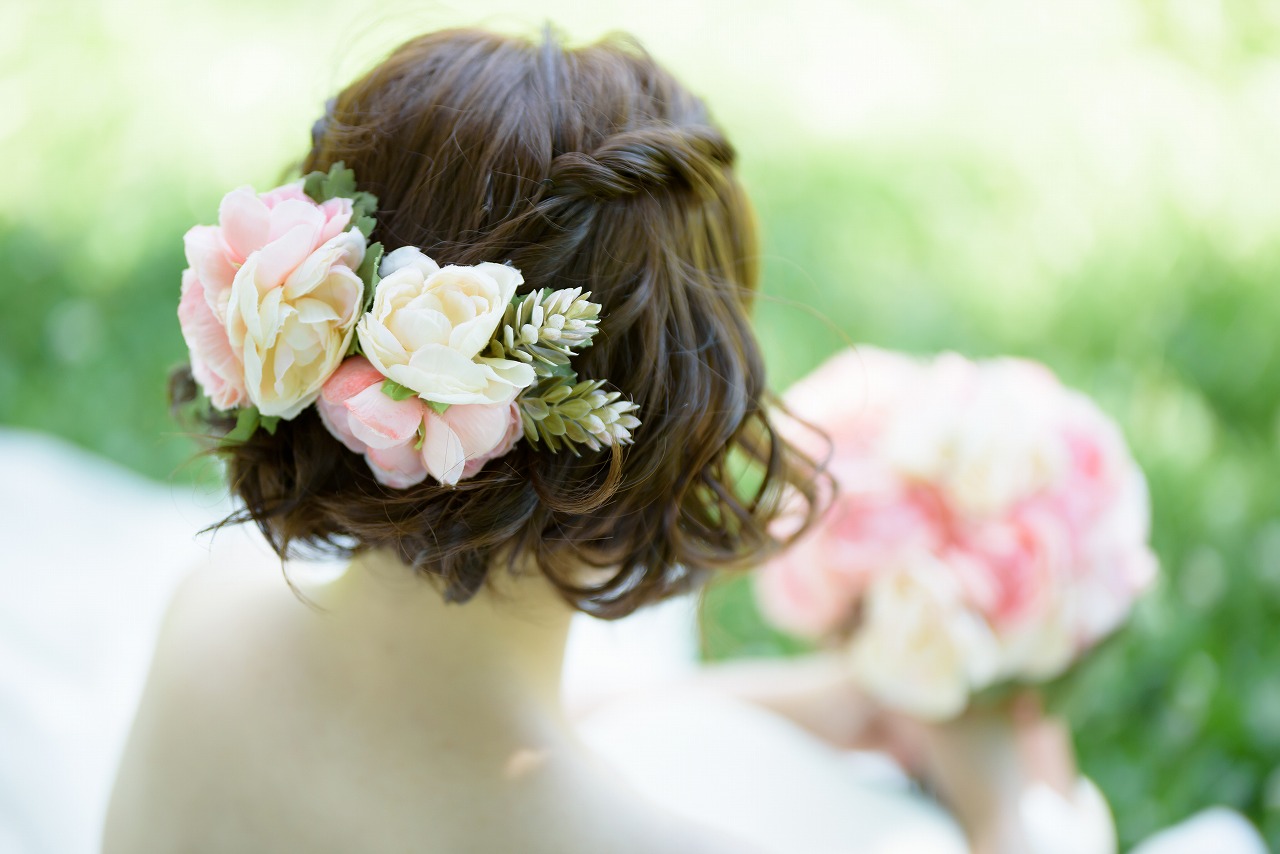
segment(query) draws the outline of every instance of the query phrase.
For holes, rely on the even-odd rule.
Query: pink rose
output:
[[[217,408],[225,410],[254,403],[264,414],[292,417],[311,400],[349,345],[364,287],[354,272],[363,258],[364,235],[344,232],[352,218],[352,200],[337,198],[319,205],[306,196],[299,181],[259,195],[245,186],[226,194],[219,208],[219,226],[195,226],[183,237],[189,268],[184,271],[179,320],[189,350],[193,375]],[[241,283],[233,306],[236,281]]]
[[[496,404],[453,404],[442,415],[417,396],[396,401],[381,390],[385,378],[366,358],[358,356],[346,360],[324,385],[316,406],[328,431],[353,452],[363,454],[379,482],[394,488],[404,488],[421,482],[429,475],[446,486],[475,475],[486,462],[509,452],[522,433],[519,410],[514,400]]]

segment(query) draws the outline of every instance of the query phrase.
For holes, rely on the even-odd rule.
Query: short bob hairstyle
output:
[[[604,306],[599,335],[574,363],[583,376],[604,377],[638,404],[641,420],[632,446],[576,456],[523,443],[452,489],[429,480],[405,490],[383,487],[362,460],[329,435],[313,409],[241,444],[222,446],[232,490],[245,506],[222,524],[254,521],[280,556],[390,548],[412,569],[438,581],[450,601],[469,600],[496,565],[536,565],[573,607],[609,619],[688,588],[710,569],[753,566],[782,544],[770,531],[784,499],[790,515],[798,497],[813,516],[818,467],[778,437],[766,412],[765,368],[748,317],[757,278],[755,230],[750,205],[734,173],[735,153],[702,104],[632,42],[615,38],[582,49],[567,50],[549,36],[540,43],[471,30],[455,30],[414,38],[337,96],[317,128],[303,171],[324,170],[342,160],[380,201],[375,238],[388,249],[416,245],[441,264],[512,263],[531,289],[582,287]],[[195,387],[182,367],[174,377],[174,402],[190,399]],[[204,426],[216,435],[230,425],[218,413]]]

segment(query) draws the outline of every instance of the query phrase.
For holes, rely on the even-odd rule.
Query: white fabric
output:
[[[1249,854],[1267,854],[1267,846],[1254,827],[1237,812],[1220,806],[1202,811],[1184,822],[1159,832],[1132,849],[1131,854]]]
[[[765,850],[782,854],[832,854],[857,851],[867,854],[967,854],[968,846],[952,818],[906,785],[863,779],[858,765],[818,743],[785,720],[744,703],[711,695],[655,695],[645,700],[634,700],[598,711],[581,728],[585,742],[602,757],[621,770],[627,781],[648,799],[672,811],[755,842]]]
[[[167,600],[185,569],[208,557],[209,540],[195,533],[226,513],[224,500],[191,487],[156,484],[50,437],[0,427],[0,854],[91,854],[96,851],[110,787]],[[707,822],[750,835],[780,853],[854,851],[878,854],[947,854],[966,850],[953,821],[914,789],[883,756],[835,753],[762,710],[724,699],[688,697],[679,701],[650,700],[603,706],[583,729],[584,739],[648,797]],[[565,688],[576,705],[597,703],[620,689],[655,686],[694,668],[693,604],[687,599],[616,624],[581,618],[571,633]],[[1212,810],[1136,848],[1135,854],[1254,854],[1266,848],[1246,821],[1227,810]],[[223,532],[224,536],[267,554],[265,545],[245,533]]]
[[[1114,854],[1117,846],[1114,824],[1108,805],[1101,793],[1091,781],[1083,777],[1078,780],[1072,799],[1066,798],[1045,784],[1036,784],[1024,792],[1019,803],[1020,818],[1033,854]]]

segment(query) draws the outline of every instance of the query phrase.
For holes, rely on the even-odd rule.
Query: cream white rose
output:
[[[382,263],[372,309],[360,319],[356,330],[364,354],[383,375],[412,390],[426,400],[450,404],[491,404],[507,402],[536,379],[531,367],[518,361],[480,356],[492,338],[506,308],[523,279],[514,267],[485,262],[474,266],[447,266],[442,268],[415,247],[405,247],[390,253]]]
[[[1002,659],[1001,646],[985,622],[963,603],[956,581],[948,568],[922,556],[921,565],[883,574],[869,587],[865,602],[865,621],[858,631],[850,651],[852,666],[860,684],[885,704],[929,720],[954,717],[968,705],[970,693],[991,683],[1001,673]]]
[[[363,283],[355,272],[362,262],[367,241],[357,228],[339,234],[312,250],[306,230],[297,227],[249,256],[236,272],[230,288],[226,324],[229,345],[243,362],[246,395],[263,415],[292,419],[317,397],[325,381],[335,371],[348,351],[363,298]]]

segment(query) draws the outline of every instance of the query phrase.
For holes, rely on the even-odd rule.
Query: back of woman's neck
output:
[[[437,589],[386,552],[372,552],[358,555],[344,574],[335,581],[300,591],[319,608],[317,625],[334,643],[333,653],[344,661],[343,671],[350,674],[351,688],[402,706],[416,708],[441,726],[455,726],[458,737],[473,736],[496,748],[509,739],[518,745],[539,734],[545,738],[564,727],[559,704],[561,666],[572,611],[538,572],[515,577],[504,574],[465,605],[447,604]]]

